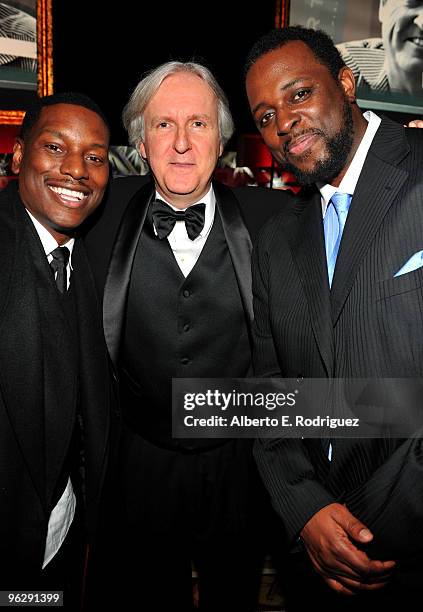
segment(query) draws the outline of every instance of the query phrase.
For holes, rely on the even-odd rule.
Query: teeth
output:
[[[56,193],[60,195],[63,195],[69,197],[78,199],[80,202],[85,196],[85,194],[79,191],[67,189],[62,187],[57,187],[49,186],[50,189]]]

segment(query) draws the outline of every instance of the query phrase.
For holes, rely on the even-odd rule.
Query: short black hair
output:
[[[81,106],[96,113],[104,122],[110,134],[110,127],[107,119],[100,107],[90,98],[86,95],[78,92],[62,92],[43,97],[38,98],[28,107],[23,120],[19,134],[20,138],[25,141],[34,126],[40,117],[41,112],[44,107],[51,106],[58,104],[68,104]]]
[[[309,47],[318,62],[326,66],[336,81],[338,81],[339,70],[346,66],[338,50],[331,39],[324,31],[311,29],[300,26],[291,26],[285,28],[272,30],[260,38],[253,46],[248,54],[245,66],[244,74],[246,76],[249,70],[258,59],[269,52],[279,48],[291,41],[301,41]]]

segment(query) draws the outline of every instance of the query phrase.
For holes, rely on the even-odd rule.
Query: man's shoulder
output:
[[[271,189],[263,187],[255,187],[245,186],[232,189],[233,193],[238,201],[244,221],[249,231],[253,241],[262,227],[273,217],[286,214],[292,207],[297,197],[289,190]]]
[[[150,175],[131,175],[129,176],[115,177],[110,180],[101,204],[94,214],[89,217],[83,228],[83,234],[86,235],[93,232],[96,234],[101,232],[103,227],[109,229],[114,226],[119,224],[128,204],[138,192],[151,183],[151,179]]]
[[[109,185],[108,198],[119,197],[131,198],[140,189],[151,181],[151,174],[145,175],[134,175],[120,176],[112,178]]]
[[[3,225],[5,217],[11,217],[11,212],[17,205],[19,201],[19,194],[17,186],[17,181],[13,180],[4,189],[0,190],[0,214],[2,221],[1,225]]]
[[[294,237],[301,226],[301,221],[304,215],[311,205],[315,205],[315,199],[318,195],[317,188],[313,185],[309,187],[303,187],[301,191],[296,195],[290,193],[289,198],[286,198],[284,205],[279,212],[268,218],[259,231],[257,243],[268,250],[278,249],[284,245],[290,238]]]
[[[409,128],[381,114],[382,122],[376,134],[370,150],[383,159],[394,163],[395,165],[402,162],[406,165],[416,165],[415,157],[422,155],[423,147],[423,130],[418,128]]]

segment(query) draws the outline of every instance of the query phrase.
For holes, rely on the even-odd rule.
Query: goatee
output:
[[[343,122],[340,131],[330,139],[323,131],[318,131],[325,142],[328,154],[327,158],[316,162],[315,167],[309,171],[304,171],[289,162],[284,163],[284,169],[293,173],[300,185],[305,186],[311,185],[317,182],[330,183],[333,179],[339,175],[346,165],[348,157],[351,151],[353,142],[353,123],[352,110],[349,102],[345,100],[343,112]]]

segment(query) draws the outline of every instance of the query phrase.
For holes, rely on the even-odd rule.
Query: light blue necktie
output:
[[[325,244],[329,283],[331,288],[336,261],[343,232],[345,225],[352,196],[348,194],[336,192],[332,197],[329,203],[323,222],[324,226]],[[321,443],[330,462],[332,458],[332,446],[329,439],[322,439]]]
[[[343,232],[345,225],[352,196],[348,194],[336,192],[332,197],[329,203],[323,222],[324,226],[325,244],[329,283],[331,288],[336,261]]]

